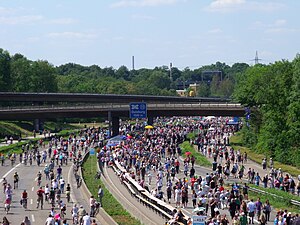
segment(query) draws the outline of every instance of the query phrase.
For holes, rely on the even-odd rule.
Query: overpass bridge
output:
[[[129,103],[134,102],[143,102],[147,103],[147,116],[149,125],[153,123],[153,118],[159,116],[209,116],[242,116],[245,114],[244,107],[237,103],[230,103],[231,99],[213,98],[181,97],[171,96],[130,95],[102,94],[71,93],[26,93],[0,92],[0,104],[5,105],[0,110],[0,120],[34,120],[34,126],[36,131],[43,127],[43,121],[47,119],[58,118],[81,118],[104,117],[110,121],[110,127],[113,134],[118,134],[119,128],[119,117],[129,117]]]
[[[6,107],[0,108],[0,119],[5,120],[19,120],[21,119],[26,120],[31,119],[35,120],[36,125],[35,126],[36,130],[39,130],[40,121],[53,118],[81,118],[104,117],[109,119],[113,134],[117,134],[119,131],[119,117],[129,117],[129,104],[112,103],[110,104],[99,104],[93,105],[89,104],[83,105],[48,105],[40,106]],[[243,107],[237,103],[149,103],[147,106],[147,116],[149,125],[153,123],[153,118],[159,116],[198,116],[202,115],[219,116],[244,116],[245,112]],[[38,118],[39,122],[36,118]]]

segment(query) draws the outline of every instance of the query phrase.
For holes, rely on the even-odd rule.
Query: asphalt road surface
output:
[[[0,179],[1,183],[0,194],[0,220],[2,221],[3,216],[6,216],[10,222],[14,225],[19,225],[23,220],[25,216],[28,216],[32,223],[33,224],[43,225],[51,210],[51,205],[44,201],[44,207],[42,210],[36,208],[37,204],[37,196],[36,192],[38,188],[36,179],[38,171],[42,171],[43,177],[41,186],[45,186],[47,182],[50,186],[50,180],[46,181],[43,171],[45,163],[40,165],[42,166],[37,166],[35,161],[33,161],[33,165],[31,167],[29,164],[25,165],[21,163],[17,163],[13,166],[11,166],[10,161],[6,160],[5,166],[0,166],[0,177],[6,177],[7,181],[13,186],[13,176],[15,172],[18,172],[20,179],[18,188],[13,190],[13,192],[11,208],[8,214],[4,211],[4,207],[5,195],[3,192],[3,187],[2,183],[3,179]],[[71,202],[67,203],[65,194],[62,194],[62,200],[66,203],[67,207],[67,215],[64,217],[69,220],[68,223],[70,224],[72,218],[70,211],[72,209],[73,203],[77,203],[77,205],[82,205],[89,212],[88,200],[83,197],[79,189],[76,188],[76,182],[74,176],[72,172],[72,162],[69,162],[67,166],[65,164],[63,167],[62,175],[65,181],[65,187],[67,183],[71,183]],[[26,189],[28,193],[28,209],[26,210],[20,205],[21,193]],[[59,211],[56,207],[56,212],[60,212]],[[49,163],[49,158],[47,158],[47,159]]]

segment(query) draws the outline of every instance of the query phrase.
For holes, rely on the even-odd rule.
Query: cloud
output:
[[[275,27],[267,29],[266,30],[265,32],[268,33],[291,33],[299,31],[299,30],[293,28],[279,27]]]
[[[145,15],[133,14],[135,15],[131,15],[131,18],[137,20],[153,20],[156,18],[151,16]]]
[[[59,38],[76,39],[93,39],[97,38],[97,35],[93,33],[76,32],[54,32],[46,35],[47,37],[52,38]]]
[[[222,33],[222,30],[219,28],[214,28],[216,29],[212,29],[207,32],[209,34],[217,34]]]
[[[1,16],[0,19],[0,24],[16,25],[23,24],[29,24],[43,20],[43,16],[39,15],[27,15],[23,16],[11,16],[7,17]]]
[[[76,22],[76,20],[71,18],[59,18],[57,19],[53,19],[48,21],[49,24],[54,24],[63,25],[67,25],[72,24]]]
[[[254,29],[258,29],[262,30],[266,33],[287,33],[296,32],[300,30],[298,29],[297,29],[289,27],[288,26],[287,20],[283,19],[278,19],[271,23],[264,23],[260,21],[257,21],[252,25]]]
[[[186,1],[184,0],[121,0],[109,5],[113,8],[126,7],[154,7],[164,5],[171,5],[176,3],[179,2]]]
[[[213,0],[208,7],[204,8],[208,11],[213,12],[223,12],[244,11],[260,11],[269,12],[278,10],[283,8],[286,5],[280,3],[272,2],[253,1],[245,0]]]

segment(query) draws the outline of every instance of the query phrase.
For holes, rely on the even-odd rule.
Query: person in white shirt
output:
[[[46,220],[45,225],[54,225],[55,223],[55,222],[51,214],[50,214]]]
[[[249,225],[252,221],[252,224],[254,224],[254,219],[256,207],[255,202],[254,204],[253,199],[251,199],[250,202],[248,202],[247,206],[249,214],[250,219],[249,220]]]
[[[91,225],[91,219],[89,215],[88,214],[87,212],[86,215],[83,217],[82,222],[83,220],[83,225]]]

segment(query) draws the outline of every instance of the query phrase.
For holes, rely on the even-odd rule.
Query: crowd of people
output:
[[[40,169],[35,178],[36,184],[38,188],[36,192],[36,209],[44,210],[49,208],[49,215],[45,222],[45,225],[68,225],[66,215],[69,210],[71,212],[72,224],[85,225],[97,225],[96,220],[93,218],[101,205],[92,195],[89,201],[89,213],[83,206],[75,203],[71,207],[70,197],[71,189],[71,185],[66,183],[63,171],[70,162],[73,166],[73,171],[78,188],[81,183],[81,178],[78,172],[81,166],[83,154],[91,147],[96,147],[102,143],[99,140],[99,132],[96,136],[91,136],[90,129],[81,131],[78,136],[75,134],[66,139],[54,136],[50,140],[47,146],[42,139],[36,144],[27,144],[22,146],[22,152],[19,154],[13,153],[6,156],[3,153],[1,156],[2,166],[7,165],[6,160],[9,160],[12,167],[17,160],[25,166],[36,166]],[[4,207],[7,214],[3,219],[2,224],[11,224],[9,221],[9,215],[12,209],[11,205],[14,192],[13,190],[19,188],[18,184],[21,178],[17,171],[13,175],[13,185],[10,184],[4,176],[2,183],[5,200]],[[22,207],[27,211],[27,202],[30,194],[25,190],[22,191],[20,202]],[[27,215],[24,220],[20,224],[28,225],[32,223]],[[99,196],[103,197],[103,192],[101,187],[99,187]]]
[[[80,177],[77,172],[80,166],[83,154],[91,148],[98,149],[97,156],[102,166],[110,165],[116,160],[123,166],[130,175],[134,179],[154,196],[172,205],[176,208],[173,213],[173,223],[191,223],[191,220],[185,221],[183,215],[187,213],[191,215],[201,215],[206,216],[206,224],[213,225],[239,224],[243,225],[257,222],[262,225],[268,223],[273,215],[275,225],[291,224],[294,219],[299,218],[299,214],[292,214],[285,210],[280,211],[275,215],[274,210],[268,200],[262,203],[260,199],[249,199],[249,187],[245,182],[242,186],[236,179],[248,178],[249,183],[260,185],[261,181],[264,185],[293,192],[298,189],[299,184],[292,185],[292,177],[284,174],[280,169],[276,170],[271,166],[269,174],[265,162],[261,163],[266,173],[266,177],[260,177],[259,173],[252,168],[246,169],[247,154],[232,149],[229,145],[229,138],[238,130],[238,126],[226,124],[230,118],[184,118],[175,117],[157,119],[154,128],[145,129],[145,124],[141,122],[132,123],[122,122],[119,133],[124,137],[118,144],[105,145],[104,142],[108,135],[105,129],[97,128],[88,128],[82,131],[77,135],[71,135],[66,139],[52,138],[47,148],[42,140],[38,145],[32,148],[26,145],[22,147],[23,151],[20,155],[13,154],[8,156],[12,164],[19,159],[24,164],[43,166],[44,170],[37,174],[36,181],[41,188],[37,191],[37,208],[43,209],[46,201],[51,207],[49,216],[46,220],[46,225],[67,225],[65,217],[68,203],[67,199],[71,188],[65,181],[62,171],[67,164],[72,162],[77,185],[80,186]],[[103,191],[99,185],[98,196],[89,198],[89,214],[81,205],[75,204],[68,210],[72,212],[72,223],[81,223],[85,225],[96,224],[91,217],[95,215],[97,208],[102,205]],[[183,153],[180,144],[187,140],[187,135],[194,132],[198,134],[191,143],[196,145],[198,151],[212,160],[212,170],[205,173],[195,165],[196,155]],[[13,187],[7,183],[4,189],[7,198],[9,200]],[[1,157],[2,165],[5,164],[5,157]],[[18,181],[13,185],[17,189]],[[278,187],[277,180],[280,184]]]
[[[236,183],[227,188],[226,182],[230,178],[239,178],[248,177],[249,182],[259,185],[257,178],[260,175],[251,168],[248,173],[245,168],[244,163],[247,159],[247,155],[243,154],[239,151],[235,152],[229,145],[229,137],[237,131],[237,126],[227,125],[228,118],[221,118],[198,120],[193,120],[189,118],[172,118],[174,119],[164,121],[164,120],[157,121],[154,129],[141,129],[142,125],[124,125],[121,130],[123,135],[127,136],[126,141],[115,147],[111,146],[109,151],[105,148],[101,149],[102,155],[109,156],[112,149],[116,154],[116,159],[137,182],[154,196],[167,202],[175,206],[177,210],[174,214],[174,220],[176,217],[177,222],[186,222],[181,215],[183,209],[197,210],[202,209],[203,213],[207,216],[207,224],[243,224],[254,223],[255,219],[259,224],[266,224],[270,219],[270,215],[273,210],[268,200],[263,203],[258,199],[248,199],[248,184],[241,185]],[[184,160],[180,144],[187,139],[187,134],[196,131],[198,134],[195,143],[202,154],[213,159],[212,172],[204,174],[198,173],[195,167],[195,156],[189,154]],[[299,214],[294,214],[292,218],[297,218]],[[228,213],[224,213],[224,210],[228,210]],[[282,214],[283,218],[288,214]],[[106,160],[102,157],[103,162]]]

